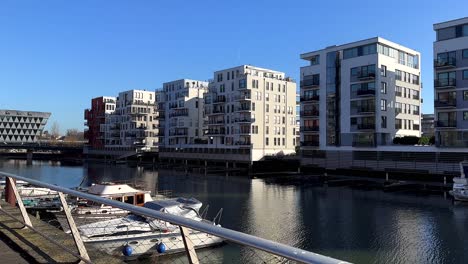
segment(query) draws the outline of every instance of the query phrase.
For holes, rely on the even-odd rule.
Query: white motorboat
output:
[[[461,176],[459,177],[454,177],[453,180],[454,181],[453,188],[449,193],[452,195],[454,200],[463,201],[468,201],[468,183],[465,172],[466,173],[468,169],[468,162],[464,161],[465,162],[460,162],[460,168]]]
[[[151,192],[136,189],[126,184],[102,183],[104,184],[94,184],[85,189],[82,188],[78,190],[102,197],[138,206],[142,206],[147,202],[152,201]],[[86,200],[77,200],[71,207],[71,212],[77,225],[82,225],[88,223],[92,223],[97,221],[101,221],[128,215],[128,211],[119,208],[115,208],[107,205],[101,204]],[[56,217],[63,230],[67,231],[69,228],[65,215],[63,212],[56,213]]]
[[[81,235],[84,242],[113,255],[122,256],[122,250],[127,246],[131,247],[132,255],[151,254],[158,254],[158,247],[164,244],[165,250],[164,254],[177,253],[185,250],[179,227],[163,221],[155,219],[150,219],[134,215],[130,215],[126,217],[99,222],[78,227]],[[212,221],[204,220],[199,213],[202,203],[195,199],[178,198],[166,200],[149,202],[145,204],[146,208],[181,216],[198,221],[204,221],[214,225],[216,220]],[[224,243],[221,238],[197,231],[189,229],[189,236],[196,248],[210,247]]]

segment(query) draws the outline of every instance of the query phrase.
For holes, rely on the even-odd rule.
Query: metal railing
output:
[[[23,223],[33,231],[35,230],[25,209],[21,198],[12,179],[21,180],[33,185],[52,190],[57,192],[61,202],[69,224],[71,232],[79,253],[77,254],[68,249],[63,249],[87,263],[91,263],[87,250],[83,243],[81,232],[78,231],[67,203],[64,198],[64,194],[71,196],[76,197],[99,204],[109,206],[130,212],[135,215],[142,216],[147,218],[165,222],[180,228],[180,234],[183,240],[183,250],[187,253],[187,257],[190,263],[199,263],[196,246],[194,246],[192,234],[189,230],[201,234],[214,236],[225,241],[248,247],[251,250],[258,250],[264,253],[272,254],[285,260],[291,260],[303,263],[345,263],[345,262],[325,256],[310,252],[286,245],[232,230],[224,228],[211,222],[199,221],[138,206],[101,197],[91,194],[50,184],[24,177],[4,172],[0,172],[0,176],[6,177],[7,181],[11,185],[23,217]],[[40,234],[53,243],[53,239],[49,239],[46,234]],[[56,242],[59,247],[63,248],[65,247]],[[113,227],[105,226],[104,229]],[[162,229],[161,233],[166,232]]]

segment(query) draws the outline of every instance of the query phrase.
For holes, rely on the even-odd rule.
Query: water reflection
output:
[[[357,263],[468,263],[468,252],[464,247],[468,232],[468,205],[454,205],[442,196],[416,196],[404,194],[356,190],[343,187],[326,188],[303,185],[283,185],[258,179],[251,180],[246,177],[203,175],[186,175],[182,172],[145,170],[141,168],[132,168],[125,166],[111,166],[103,164],[92,164],[81,167],[62,167],[52,163],[36,162],[31,166],[27,166],[21,161],[7,161],[0,164],[0,170],[14,173],[69,187],[76,186],[84,179],[83,184],[88,185],[94,182],[124,180],[144,181],[148,190],[172,190],[175,196],[195,197],[211,207],[207,216],[212,219],[220,208],[224,208],[221,224],[226,227],[331,256]],[[260,256],[248,250],[238,251],[234,245],[227,245],[204,254],[214,258],[213,262],[235,263],[254,262]]]

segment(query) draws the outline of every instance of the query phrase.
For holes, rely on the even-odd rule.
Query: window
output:
[[[320,55],[319,57],[319,55],[315,55],[317,56],[312,56],[314,57],[310,58],[310,65],[315,65],[319,64]]]
[[[464,49],[462,52],[462,55],[463,59],[468,59],[468,49]]]
[[[265,145],[268,146],[269,144],[269,138],[267,138],[269,137],[265,138]]]
[[[464,111],[463,114],[463,120],[468,120],[468,111]]]
[[[358,67],[354,67],[356,68],[352,68],[351,71],[351,76],[357,76],[358,74]]]
[[[381,116],[381,128],[387,128],[387,117],[385,116]]]
[[[386,77],[387,75],[387,67],[385,65],[381,65],[381,76],[382,76]]]
[[[399,70],[395,70],[395,79],[398,80],[402,80],[402,72]]]
[[[464,90],[466,91],[463,91],[463,100],[466,101],[468,100],[468,90]]]
[[[265,112],[269,112],[269,104],[266,104],[266,107]]]
[[[385,99],[381,99],[381,109],[382,111],[386,111],[387,109],[387,104]]]
[[[381,93],[383,94],[387,94],[387,83],[385,82],[381,82]]]
[[[456,32],[455,27],[448,27],[450,28],[439,29],[437,32],[437,40],[439,41],[454,38],[456,37]]]
[[[217,75],[217,81],[219,82],[223,81],[223,74],[221,73]]]
[[[463,70],[463,78],[464,80],[468,80],[468,70]]]
[[[246,88],[246,79],[240,79],[239,82],[239,88]]]

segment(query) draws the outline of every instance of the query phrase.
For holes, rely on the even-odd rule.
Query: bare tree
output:
[[[60,129],[58,123],[55,121],[52,125],[50,131],[51,136],[52,134],[53,139],[57,139],[60,135]]]
[[[80,131],[77,129],[68,129],[66,133],[66,136],[65,140],[70,141],[80,141],[84,140],[84,133]]]

